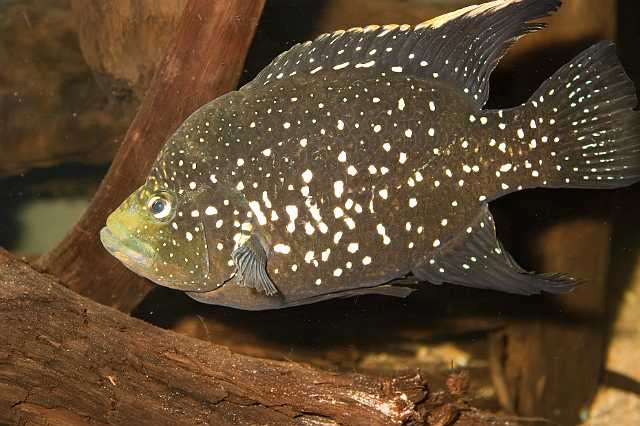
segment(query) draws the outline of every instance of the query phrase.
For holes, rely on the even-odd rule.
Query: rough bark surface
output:
[[[38,267],[56,276],[69,287],[101,303],[114,306],[128,312],[145,296],[150,287],[148,281],[136,276],[121,265],[100,246],[98,234],[109,213],[138,186],[142,184],[151,164],[165,141],[183,120],[200,105],[234,88],[242,71],[244,60],[264,4],[264,0],[247,1],[241,0],[189,0],[180,22],[176,37],[147,94],[114,160],[113,164],[86,213],[61,243],[39,261]]]
[[[460,389],[464,389],[469,379],[453,375],[447,383],[448,389],[430,393],[420,373],[411,372],[399,377],[380,378],[356,374],[340,374],[322,371],[297,363],[266,360],[236,354],[223,347],[163,330],[87,299],[56,283],[53,278],[35,271],[6,252],[0,251],[0,354],[0,424],[128,425],[133,424],[176,425],[212,424],[219,425],[255,424],[272,425],[302,424],[313,425],[384,425],[395,424],[470,425],[507,424],[502,420],[467,408],[460,398]]]

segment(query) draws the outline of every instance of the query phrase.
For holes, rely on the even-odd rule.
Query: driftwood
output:
[[[76,23],[79,42],[84,57],[104,91],[121,102],[136,104],[142,100],[153,78],[159,64],[166,55],[166,48],[175,36],[177,26],[186,4],[187,0],[155,1],[114,1],[106,2],[102,0],[71,0],[71,6]]]
[[[115,141],[124,133],[130,120],[121,103],[109,102],[92,77],[92,73],[76,43],[76,33],[67,0],[25,0],[17,2],[0,2],[0,106],[0,173],[0,177],[19,175],[35,168],[49,167],[65,163],[104,164],[112,159],[117,147]]]
[[[609,264],[609,243],[611,236],[611,225],[602,218],[610,216],[609,193],[598,194],[602,201],[596,208],[579,208],[585,192],[575,192],[573,196],[565,194],[546,195],[547,203],[554,206],[554,213],[547,213],[547,218],[553,225],[528,231],[534,235],[533,263],[538,270],[567,272],[585,281],[573,293],[544,300],[544,304],[537,304],[543,313],[525,321],[514,320],[510,325],[493,333],[490,343],[490,359],[495,386],[502,405],[511,411],[526,416],[541,416],[562,424],[578,424],[599,387],[605,348],[605,332],[607,300],[607,275]],[[544,205],[541,192],[524,203],[532,211],[536,211],[535,205]],[[533,217],[528,218],[525,212],[514,214],[525,222],[536,222]],[[580,218],[568,217],[578,213]]]
[[[344,424],[349,425],[500,425],[508,422],[468,408],[460,398],[467,386],[467,378],[459,375],[451,376],[445,389],[436,392],[428,390],[424,379],[419,373],[411,372],[397,377],[379,378],[357,374],[340,374],[318,370],[301,364],[260,359],[232,353],[226,348],[163,330],[91,301],[57,284],[53,278],[38,273],[6,252],[0,251],[0,363],[0,423],[85,425],[120,424],[187,425],[201,424],[326,425]]]
[[[106,216],[131,192],[142,183],[152,163],[164,142],[183,120],[200,105],[234,88],[242,70],[244,59],[265,1],[223,0],[212,2],[208,0],[190,0],[185,8],[176,36],[115,158],[112,166],[102,183],[85,215],[59,245],[39,260],[38,267],[56,276],[69,287],[101,303],[115,306],[128,312],[139,303],[151,287],[148,281],[136,276],[121,265],[102,248],[98,238],[99,231],[106,221]]]

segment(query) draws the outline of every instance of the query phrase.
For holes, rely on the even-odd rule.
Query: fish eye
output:
[[[152,196],[148,201],[147,206],[150,212],[154,218],[161,220],[168,218],[172,214],[173,206],[171,200],[168,194],[161,193]]]

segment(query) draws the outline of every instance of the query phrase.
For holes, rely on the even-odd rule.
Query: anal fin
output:
[[[497,238],[493,219],[486,203],[476,218],[463,234],[446,243],[437,251],[413,268],[413,273],[417,278],[436,284],[448,283],[478,288],[498,290],[505,292],[526,295],[537,294],[541,292],[556,293],[565,293],[572,290],[578,282],[574,278],[563,274],[538,274],[524,271],[506,251]]]
[[[237,268],[236,274],[235,278],[239,285],[252,288],[262,292],[269,296],[277,294],[279,292],[268,275],[266,267],[267,263],[267,254],[258,237],[254,233],[245,243],[232,252],[232,258]]]

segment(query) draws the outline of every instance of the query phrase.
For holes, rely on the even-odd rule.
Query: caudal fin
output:
[[[626,74],[615,53],[615,48],[612,42],[601,42],[584,51],[572,61],[560,69],[539,88],[526,104],[526,108],[530,111],[532,126],[537,127],[538,141],[531,148],[545,151],[540,179],[536,179],[537,187],[544,178],[545,186],[553,187],[598,188],[616,188],[630,185],[640,180],[640,112],[632,110],[638,105],[634,85]]]

